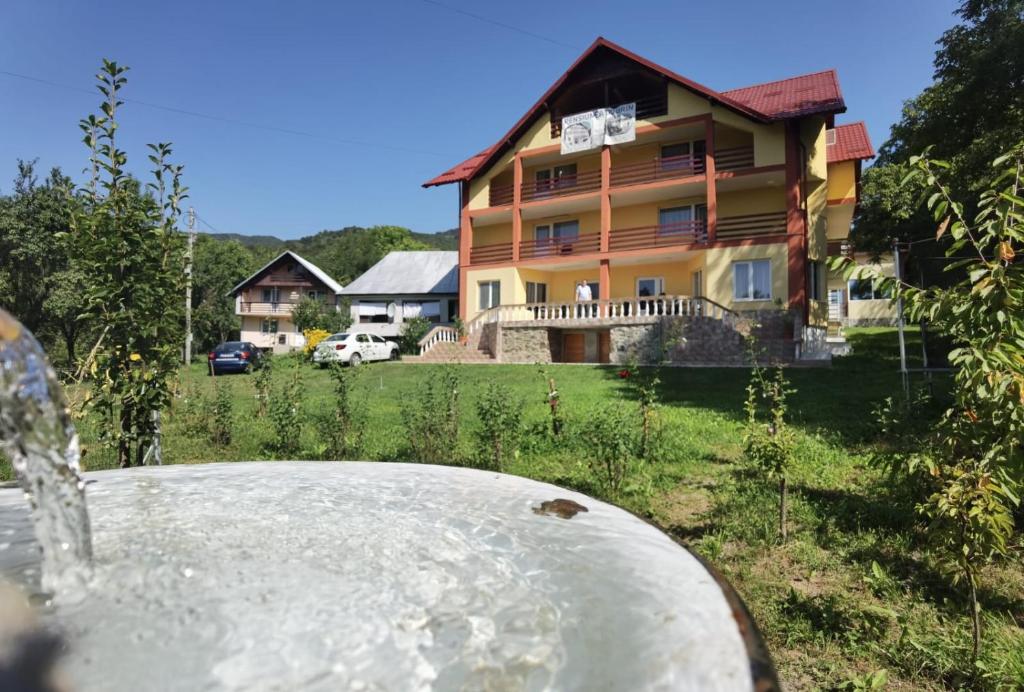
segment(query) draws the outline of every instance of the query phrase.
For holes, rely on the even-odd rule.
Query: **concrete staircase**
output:
[[[495,362],[489,353],[481,349],[455,342],[443,342],[436,344],[421,356],[414,358],[408,358],[408,360],[423,363],[491,363]]]

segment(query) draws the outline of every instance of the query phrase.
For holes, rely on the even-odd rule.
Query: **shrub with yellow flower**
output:
[[[302,331],[305,338],[305,345],[303,351],[306,355],[310,355],[320,342],[332,334],[326,330],[314,328]]]

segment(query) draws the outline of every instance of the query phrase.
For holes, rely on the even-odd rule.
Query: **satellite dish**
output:
[[[397,304],[393,302],[388,305],[387,310],[387,314],[390,319],[394,319],[397,313]]]

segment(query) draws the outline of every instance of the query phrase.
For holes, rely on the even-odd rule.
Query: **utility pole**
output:
[[[907,360],[905,339],[904,332],[903,301],[900,293],[898,291],[897,296],[898,333],[900,356],[900,368],[902,383],[905,395],[908,400],[910,395],[909,386],[909,375],[907,367]],[[900,252],[898,240],[893,242],[893,252],[895,267],[895,277],[898,285],[902,282],[902,274]]]
[[[185,313],[185,338],[184,363],[190,366],[192,357],[192,342],[193,338],[192,327],[192,281],[195,234],[195,215],[194,208],[190,207],[188,211],[188,235],[185,272],[186,284]]]

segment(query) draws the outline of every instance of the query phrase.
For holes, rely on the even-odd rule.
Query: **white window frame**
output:
[[[264,334],[275,334],[279,333],[279,321],[275,318],[264,318],[260,324],[260,331]]]
[[[879,300],[886,301],[891,301],[892,297],[885,297],[883,293],[872,279],[849,279],[847,282],[847,294],[849,302],[863,302]],[[870,282],[872,286],[871,298],[864,298],[854,297],[853,286],[855,282]]]
[[[485,281],[477,281],[478,310],[483,311],[500,305],[501,284],[500,280],[489,280]],[[488,286],[488,304],[495,300],[495,287],[497,287],[497,298],[498,302],[491,305],[485,305],[480,301],[481,291],[485,285]]]
[[[772,291],[773,287],[772,266],[771,260],[767,258],[757,258],[757,259],[734,261],[732,265],[733,297],[733,302],[760,302],[769,301],[773,299]],[[768,296],[763,298],[754,297],[754,277],[753,264],[761,262],[767,263],[768,269]],[[748,283],[747,292],[750,297],[737,297],[736,272],[736,267],[740,265],[748,265]]]
[[[640,283],[643,281],[654,281],[658,289],[650,296],[642,296],[645,297],[656,297],[664,293],[664,277],[658,277],[651,276],[647,277],[637,277],[635,281],[635,295],[640,298]]]
[[[539,282],[527,281],[526,284],[527,303],[546,303],[548,294],[548,284],[545,282]],[[543,300],[536,300],[538,289],[543,293]],[[530,296],[531,288],[533,288],[534,296],[534,300],[530,301]]]

